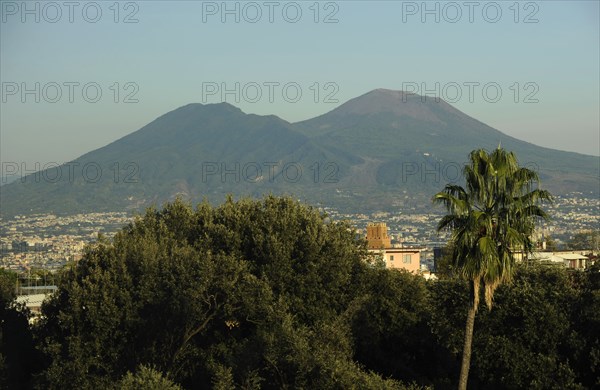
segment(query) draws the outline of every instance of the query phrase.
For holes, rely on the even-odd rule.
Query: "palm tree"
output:
[[[453,257],[454,264],[463,278],[469,281],[471,290],[471,306],[468,311],[465,330],[464,348],[458,389],[466,389],[470,364],[472,340],[475,317],[479,305],[480,289],[484,289],[485,299],[488,309],[491,310],[493,296],[497,287],[503,283],[510,282],[515,270],[515,252],[530,253],[534,247],[531,238],[536,222],[540,219],[548,219],[547,215],[538,205],[543,202],[552,200],[550,193],[538,188],[539,180],[537,173],[524,167],[520,167],[514,153],[506,151],[500,147],[490,153],[482,149],[471,151],[469,159],[469,163],[462,169],[467,188],[449,184],[433,198],[434,203],[443,204],[448,212],[439,222],[438,231],[448,229],[452,231]]]

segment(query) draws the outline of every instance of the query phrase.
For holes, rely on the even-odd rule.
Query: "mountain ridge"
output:
[[[507,135],[469,116],[442,100],[385,89],[377,89],[352,99],[317,117],[292,123],[273,115],[248,114],[228,103],[205,104],[190,103],[163,114],[139,129],[102,147],[84,154],[70,163],[80,166],[93,166],[103,174],[95,181],[82,174],[67,177],[64,166],[31,175],[0,188],[0,213],[4,216],[41,212],[63,213],[135,209],[173,199],[180,194],[195,202],[205,198],[219,202],[226,193],[242,196],[259,196],[265,192],[294,195],[313,203],[357,211],[384,208],[428,207],[430,195],[442,188],[451,176],[448,171],[460,169],[472,149],[503,147],[516,153],[521,162],[538,169],[544,186],[558,194],[577,191],[592,195],[599,193],[600,157],[540,147]],[[60,180],[39,180],[39,177],[56,178],[58,173],[63,173]]]

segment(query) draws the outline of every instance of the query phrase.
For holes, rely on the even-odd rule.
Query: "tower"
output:
[[[368,223],[367,228],[367,233],[368,249],[378,249],[391,248],[391,240],[387,232],[387,227],[386,223]]]

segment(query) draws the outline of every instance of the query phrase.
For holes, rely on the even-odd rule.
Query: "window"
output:
[[[403,257],[403,263],[408,264],[412,263],[411,262],[411,255],[409,254],[404,254]]]
[[[394,260],[394,256],[392,255],[390,255],[390,261],[393,261]]]

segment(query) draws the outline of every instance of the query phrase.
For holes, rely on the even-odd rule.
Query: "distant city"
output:
[[[133,214],[128,212],[101,212],[66,216],[47,214],[23,215],[8,219],[0,219],[0,267],[22,272],[34,269],[41,269],[53,271],[63,268],[67,263],[80,259],[85,245],[97,241],[99,234],[111,239],[120,229],[134,219]],[[430,213],[381,211],[368,214],[340,212],[333,208],[323,206],[322,210],[335,220],[348,220],[364,235],[368,222],[383,222],[387,224],[392,241],[398,245],[409,247],[414,246],[425,248],[421,254],[421,266],[425,269],[433,269],[433,248],[444,246],[449,238],[448,232],[436,232],[436,226],[442,215],[442,210],[432,209]],[[579,232],[598,230],[600,226],[600,199],[585,198],[579,193],[571,193],[564,196],[556,196],[554,204],[545,206],[552,218],[551,221],[538,229],[538,234],[558,248],[564,248],[569,239]],[[597,251],[599,243],[594,243],[596,247],[588,249]]]

